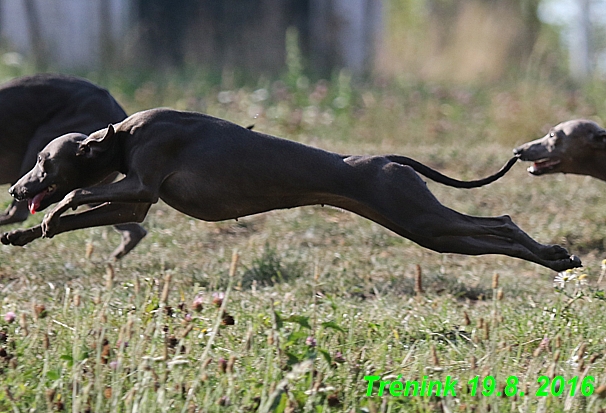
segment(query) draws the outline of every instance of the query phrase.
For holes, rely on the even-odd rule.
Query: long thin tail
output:
[[[492,175],[482,179],[470,181],[462,181],[448,177],[433,169],[413,159],[407,157],[395,155],[387,155],[386,158],[393,162],[395,162],[412,167],[417,172],[441,184],[458,188],[475,188],[483,186],[493,182],[505,175],[518,160],[517,156],[512,157],[499,171]]]

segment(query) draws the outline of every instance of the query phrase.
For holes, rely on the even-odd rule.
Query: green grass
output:
[[[543,243],[561,243],[583,259],[588,285],[553,289],[553,272],[537,265],[504,256],[471,257],[431,252],[365,219],[335,208],[309,207],[267,213],[227,222],[208,223],[189,218],[161,203],[152,207],[144,225],[150,231],[139,247],[115,266],[109,283],[106,259],[119,240],[112,228],[92,228],[37,241],[24,248],[0,246],[0,314],[16,313],[14,323],[0,321],[0,411],[154,412],[159,411],[393,412],[574,411],[599,412],[606,407],[599,397],[536,397],[538,376],[595,377],[597,386],[605,383],[604,283],[598,284],[606,248],[605,184],[589,178],[570,176],[530,177],[519,164],[503,179],[482,189],[457,190],[429,182],[429,187],[445,205],[465,213],[486,216],[508,213],[522,229]],[[212,86],[200,74],[165,79],[109,78],[105,84],[131,112],[158,105],[202,111],[263,131],[343,153],[399,153],[416,158],[452,176],[470,180],[493,173],[509,158],[513,145],[541,136],[546,126],[577,116],[605,118],[604,102],[549,83],[521,82],[484,88],[405,83],[354,85],[344,73],[329,82],[302,81],[289,84],[261,79],[256,85],[241,88]],[[375,374],[385,379],[458,379],[457,397],[367,397],[364,376]],[[518,377],[524,398],[472,396],[464,384],[475,376],[495,376],[499,392],[510,375]],[[233,250],[239,251],[239,264],[233,277],[229,276]],[[423,293],[414,293],[417,265],[422,273]],[[213,293],[225,293],[222,310],[213,303]],[[197,296],[203,302],[200,312],[191,307]],[[0,200],[5,206],[10,201],[3,187]],[[36,214],[25,225],[34,225],[43,215]]]

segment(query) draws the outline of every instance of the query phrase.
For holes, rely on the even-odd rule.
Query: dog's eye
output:
[[[45,160],[44,160],[42,164],[44,172],[49,171],[53,168],[53,164],[47,159]]]
[[[80,145],[77,151],[77,156],[84,155],[88,154],[90,151],[90,147],[87,145]]]
[[[555,135],[555,132],[550,132],[549,136],[552,137],[556,136]]]

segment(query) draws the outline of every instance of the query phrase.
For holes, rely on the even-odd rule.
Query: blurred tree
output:
[[[48,58],[46,50],[46,46],[42,32],[39,18],[39,14],[34,0],[24,0],[25,15],[27,22],[29,33],[29,40],[32,47],[32,53],[36,67],[41,70],[45,70],[48,64]]]
[[[292,26],[297,29],[300,49],[307,67],[323,75],[329,75],[334,68],[347,67],[357,74],[372,68],[375,42],[380,30],[381,20],[380,16],[382,0],[181,0],[177,2],[170,0],[137,0],[140,51],[144,54],[136,62],[143,61],[155,66],[159,63],[171,66],[189,63],[221,70],[230,68],[248,72],[277,74],[284,70],[286,57],[285,40],[287,29]]]
[[[237,69],[248,72],[278,73],[284,66],[285,56],[285,29],[293,22],[288,18],[292,6],[298,6],[298,2],[278,0],[200,0],[195,15],[195,24],[190,27],[186,40],[189,60],[219,69]]]
[[[495,47],[500,50],[500,63],[509,62],[514,65],[523,65],[532,52],[539,34],[541,26],[537,13],[540,0],[467,0],[463,2],[455,0],[428,0],[431,29],[437,32],[437,51],[444,52],[452,48],[460,51],[465,47],[463,43],[472,45],[478,40],[483,41],[489,49]],[[484,26],[494,21],[501,20],[493,26],[495,38],[485,36],[490,29]],[[509,26],[512,30],[504,30],[501,24]],[[489,44],[488,40],[497,40],[496,44]],[[463,25],[467,26],[467,32],[463,34],[464,30]]]
[[[511,68],[524,68],[535,47],[541,31],[541,24],[537,12],[540,0],[390,0],[388,4],[388,28],[379,61],[379,71],[392,75],[405,73],[426,78],[459,81],[470,81],[478,79],[497,79]]]
[[[137,8],[141,38],[145,39],[142,43],[145,55],[151,58],[152,64],[180,65],[184,62],[185,50],[183,39],[192,20],[198,1],[194,0],[137,0]]]

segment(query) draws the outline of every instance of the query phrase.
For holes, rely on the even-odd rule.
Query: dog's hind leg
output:
[[[111,258],[116,260],[120,259],[130,252],[147,234],[147,232],[141,225],[134,223],[129,223],[125,224],[120,224],[114,225],[114,229],[120,233],[121,237],[121,242],[110,255]],[[112,183],[116,178],[117,174],[112,174],[98,184],[100,185]],[[95,205],[91,205],[92,208]]]
[[[366,217],[421,245],[438,252],[460,253],[469,255],[502,254],[535,262],[558,271],[579,266],[581,262],[575,257],[571,257],[563,247],[539,244],[513,223],[509,217],[475,217],[462,214],[442,205],[428,189],[425,183],[412,168],[392,162],[382,157],[345,160],[353,167],[355,176],[362,179],[356,179],[346,191],[352,195],[336,205]]]
[[[0,215],[0,225],[5,225],[22,222],[28,218],[29,214],[26,201],[13,201],[5,211],[4,213]]]
[[[111,257],[116,260],[121,258],[133,249],[147,234],[147,232],[141,225],[133,223],[129,223],[125,224],[117,224],[113,227],[120,233],[122,240],[119,246],[112,252]]]

